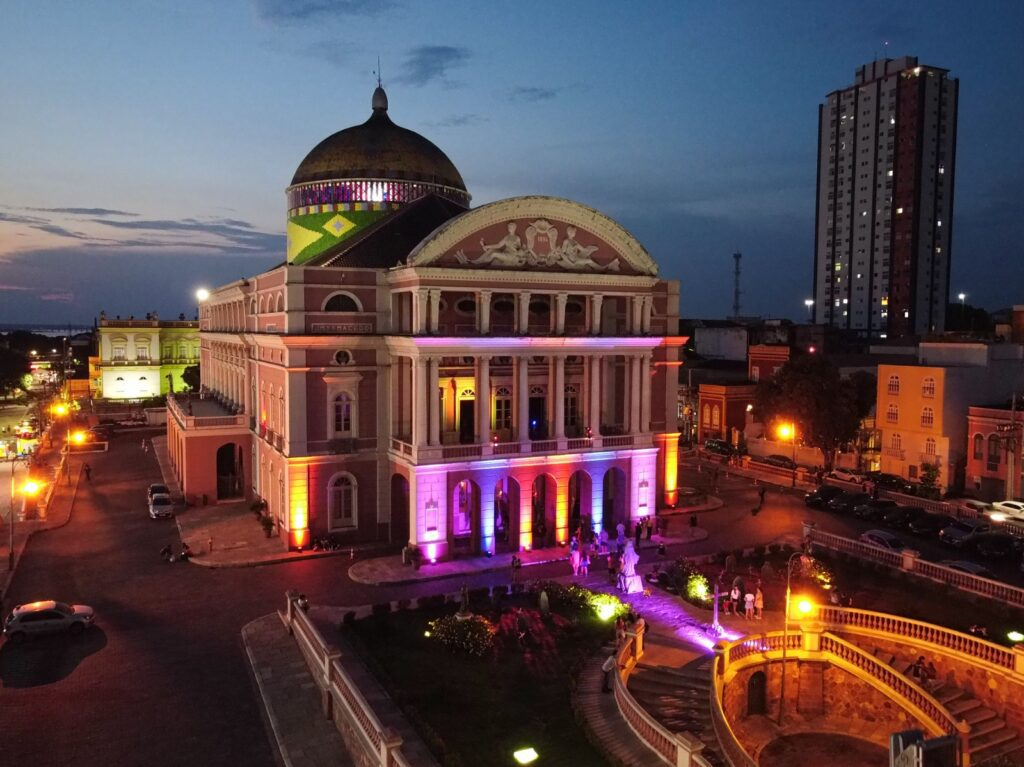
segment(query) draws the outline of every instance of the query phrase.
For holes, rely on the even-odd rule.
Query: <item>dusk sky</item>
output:
[[[327,135],[368,118],[378,54],[393,121],[436,142],[459,168],[476,205],[523,193],[564,196],[597,208],[626,225],[651,252],[665,277],[681,280],[682,316],[723,317],[732,310],[732,252],[744,252],[742,313],[803,318],[812,275],[818,105],[830,91],[852,84],[855,68],[876,58],[917,55],[921,63],[947,68],[960,84],[951,294],[965,291],[970,303],[993,309],[1024,302],[1024,257],[1019,230],[1024,220],[1024,2],[858,2],[844,7],[816,2],[417,2],[413,0],[241,0],[216,2],[0,2],[0,323],[91,322],[102,308],[112,315],[194,312],[193,290],[255,274],[284,260],[285,188],[306,152]]]

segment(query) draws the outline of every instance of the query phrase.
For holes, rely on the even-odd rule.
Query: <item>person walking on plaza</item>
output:
[[[754,608],[755,600],[754,593],[748,592],[744,596],[744,617],[748,620],[753,620],[755,616]]]
[[[738,616],[738,610],[741,594],[739,587],[734,584],[729,593],[729,599],[727,606],[726,614],[731,613]]]
[[[607,530],[602,528],[599,538],[599,554],[606,555],[609,550],[609,535]]]
[[[590,555],[589,550],[584,550],[581,555],[579,569],[579,573],[584,576],[589,576]]]
[[[617,661],[614,654],[608,657],[602,666],[603,676],[603,680],[602,693],[612,693],[612,675],[617,665]]]
[[[573,536],[570,542],[570,561],[572,572],[574,576],[578,575],[580,566],[581,558],[580,545],[577,537]]]
[[[641,542],[644,528],[642,520],[637,520],[634,531],[635,547],[636,551],[640,549]]]
[[[83,466],[83,470],[86,476],[87,481],[91,482],[91,467],[87,462]]]
[[[646,540],[651,542],[654,529],[654,514],[648,516],[646,522]]]
[[[763,507],[765,500],[766,493],[766,489],[762,484],[758,490],[759,503],[758,507],[759,509]]]
[[[759,620],[763,619],[764,596],[760,586],[758,586],[754,596],[755,619]]]

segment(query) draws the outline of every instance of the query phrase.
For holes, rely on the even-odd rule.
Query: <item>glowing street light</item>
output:
[[[86,439],[85,432],[81,431],[77,431],[72,433],[70,438],[72,442],[80,445],[84,443]]]
[[[808,312],[808,319],[811,320],[813,319],[813,308],[815,301],[809,298],[804,300],[804,304]]]
[[[782,669],[780,689],[780,697],[778,715],[778,722],[781,726],[783,718],[783,712],[785,700],[786,664],[790,612],[791,608],[791,586],[792,564],[797,557],[804,558],[804,553],[799,551],[793,553],[788,559],[786,567],[786,588],[782,658]],[[797,610],[802,617],[810,615],[814,608],[813,602],[806,598],[801,598],[797,605]]]
[[[1018,643],[1024,642],[1024,633],[1014,630],[1010,630],[1007,634],[1008,639],[1013,642]]]
[[[513,757],[518,764],[524,765],[531,764],[539,758],[538,752],[532,747],[526,747],[513,752]]]
[[[210,295],[210,291],[207,289],[202,287],[195,290],[195,297],[198,302],[202,303],[209,299]]]
[[[15,499],[16,495],[15,478],[15,470],[16,460],[11,460],[11,479],[9,513],[8,521],[9,525],[9,551],[8,570],[13,572],[15,560]],[[38,494],[42,487],[42,483],[34,480],[27,480],[20,489],[22,494],[26,497],[33,497]]]
[[[793,467],[791,471],[791,487],[795,487],[796,469],[796,453],[795,448],[796,428],[795,423],[785,423],[778,426],[776,431],[779,437],[785,440],[791,440],[792,450],[792,455]]]

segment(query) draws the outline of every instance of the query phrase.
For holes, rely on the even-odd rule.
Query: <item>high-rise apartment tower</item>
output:
[[[819,133],[814,281],[815,321],[873,338],[918,336],[943,330],[949,289],[958,92],[958,80],[948,76],[948,70],[918,65],[916,57],[878,60],[857,69],[853,85],[829,94],[826,103],[819,106]]]

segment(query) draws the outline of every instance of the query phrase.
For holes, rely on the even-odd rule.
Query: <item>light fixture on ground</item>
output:
[[[1010,630],[1007,634],[1008,639],[1013,642],[1018,643],[1024,642],[1024,633],[1014,630]]]
[[[513,756],[517,763],[523,765],[530,764],[537,760],[539,756],[538,752],[532,747],[527,747],[513,751]]]

